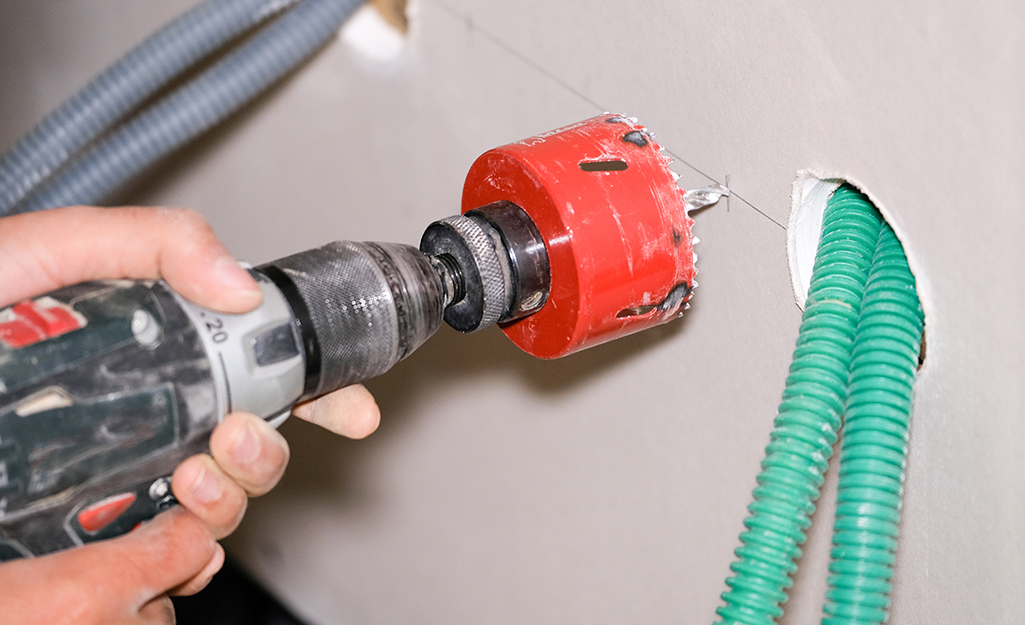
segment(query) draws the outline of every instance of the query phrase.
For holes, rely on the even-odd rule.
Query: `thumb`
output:
[[[219,548],[201,520],[184,509],[177,508],[159,515],[147,525],[128,535],[40,557],[7,562],[0,566],[0,595],[3,605],[0,615],[0,623],[17,623],[21,625],[105,625],[146,622],[170,622],[165,593],[196,577],[218,553]]]
[[[154,599],[188,582],[204,571],[210,561],[219,555],[219,547],[203,522],[196,516],[181,508],[176,508],[160,514],[141,528],[117,539],[101,542],[68,552],[71,562],[67,564],[77,571],[76,577],[93,580],[93,590],[101,604],[122,605],[131,614],[135,614]]]

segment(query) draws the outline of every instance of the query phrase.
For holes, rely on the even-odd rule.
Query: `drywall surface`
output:
[[[488,148],[608,110],[639,116],[675,156],[683,186],[728,182],[735,196],[698,216],[700,286],[691,311],[678,323],[559,361],[538,362],[520,353],[496,330],[465,337],[446,330],[392,372],[370,383],[385,415],[379,432],[363,442],[341,441],[297,420],[282,427],[294,452],[282,487],[255,502],[229,549],[311,623],[539,624],[712,622],[784,380],[799,321],[787,270],[786,231],[792,184],[799,169],[855,180],[883,207],[905,243],[928,309],[928,357],[918,385],[892,623],[1018,623],[1025,608],[1025,459],[1023,302],[1025,161],[1024,4],[1011,0],[970,5],[947,0],[894,3],[594,1],[476,3],[465,0],[418,0],[406,48],[392,61],[369,60],[339,41],[231,123],[124,193],[118,201],[188,205],[204,212],[234,253],[257,263],[337,238],[415,242],[428,222],[457,211],[463,174],[475,157]],[[130,45],[190,2],[3,0],[0,4],[0,143],[8,145],[38,117]],[[836,476],[827,485],[783,623],[819,622]]]

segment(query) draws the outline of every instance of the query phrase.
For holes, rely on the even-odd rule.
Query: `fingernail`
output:
[[[213,474],[205,467],[203,467],[191,486],[190,490],[195,498],[201,503],[208,504],[217,501],[221,496],[223,492],[223,488],[217,476]]]
[[[232,451],[232,457],[235,462],[242,465],[251,465],[259,456],[261,449],[260,443],[251,426],[246,426],[240,438]]]
[[[260,289],[256,282],[248,272],[240,266],[236,260],[229,256],[225,256],[218,259],[215,264],[214,271],[219,281],[227,288],[240,294],[259,296],[261,295]]]

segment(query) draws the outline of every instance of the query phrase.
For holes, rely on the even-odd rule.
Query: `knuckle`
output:
[[[201,214],[193,209],[177,207],[166,207],[156,209],[158,215],[173,227],[188,233],[201,233],[206,234],[212,232],[212,228],[206,218]]]
[[[206,218],[200,213],[192,209],[176,207],[124,206],[113,208],[75,207],[81,211],[100,211],[106,215],[115,215],[134,223],[137,227],[146,231],[156,230],[164,236],[187,237],[204,236],[212,234],[213,230]]]
[[[155,552],[153,556],[155,560],[173,559],[181,555],[190,548],[199,548],[204,546],[213,549],[213,541],[207,529],[200,518],[186,510],[178,511],[172,510],[162,514],[173,515],[170,521],[171,525],[167,531],[160,533],[160,540],[155,541],[153,545]],[[150,566],[148,558],[143,565]]]

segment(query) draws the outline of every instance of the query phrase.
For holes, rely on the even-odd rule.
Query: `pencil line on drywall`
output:
[[[729,197],[734,197],[742,202],[780,228],[786,231],[786,226],[781,223],[743,197],[736,193],[733,189],[729,187],[729,176],[727,175],[725,182],[719,180],[697,168],[674,152],[666,148],[665,152],[672,157],[675,161],[679,161],[700,175],[712,182],[723,185],[731,191]]]
[[[781,223],[743,197],[731,190],[730,195],[734,197],[742,202],[764,217],[784,231],[787,230],[787,226]]]
[[[471,14],[464,14],[442,2],[438,0],[423,0],[435,5],[466,26],[467,29],[500,48],[541,75],[593,107],[599,113],[609,111],[608,107],[603,106],[556,75],[491,32],[475,24]],[[735,193],[731,188],[731,195],[785,231],[787,227],[778,221],[746,199]],[[719,184],[723,183],[702,171],[674,152],[666,149],[666,153],[690,169],[712,182]]]
[[[433,3],[447,12],[460,21],[472,32],[476,33],[510,54],[528,66],[593,107],[600,113],[606,111],[602,106],[533,60],[499,38],[494,34],[476,25],[470,14],[463,14],[455,9],[435,0]]]

